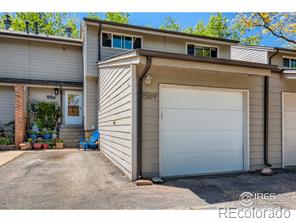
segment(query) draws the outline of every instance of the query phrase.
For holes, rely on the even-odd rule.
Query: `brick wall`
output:
[[[20,143],[23,143],[25,138],[26,124],[26,90],[24,85],[22,84],[19,84],[15,85],[15,142],[16,148],[18,148]]]

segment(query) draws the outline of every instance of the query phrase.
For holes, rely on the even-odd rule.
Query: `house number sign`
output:
[[[143,92],[143,94],[142,94],[144,99],[153,99],[154,100],[158,98],[158,92]]]

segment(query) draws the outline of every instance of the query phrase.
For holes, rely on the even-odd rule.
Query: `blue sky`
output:
[[[165,22],[165,17],[170,16],[176,19],[177,19],[178,23],[182,25],[182,27],[193,26],[195,25],[197,21],[202,20],[206,23],[211,13],[129,13],[130,15],[130,23],[135,25],[155,27],[155,28],[159,28],[159,26]],[[269,35],[264,35],[264,37],[261,43],[261,45],[283,47],[284,43],[273,37]],[[236,14],[234,13],[223,13],[223,15],[230,19],[234,18]],[[87,13],[77,13],[77,16],[81,18],[81,19],[86,16],[87,16]],[[98,13],[101,18],[104,18],[104,13]]]

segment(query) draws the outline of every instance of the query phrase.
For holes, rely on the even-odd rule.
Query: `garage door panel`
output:
[[[161,136],[160,140],[161,146],[160,154],[161,170],[161,176],[187,175],[208,173],[243,170],[244,163],[243,158],[243,143],[244,139],[243,134],[244,121],[243,104],[243,92],[214,90],[195,87],[170,86],[162,88],[160,94],[161,130]]]
[[[288,111],[296,112],[296,98],[295,94],[284,94],[284,98],[283,99],[285,106],[284,105],[283,109],[286,113],[286,111],[290,112]]]
[[[284,162],[283,163],[284,166],[295,166],[296,164],[296,94],[283,94],[283,138],[284,142],[283,153]]]
[[[218,110],[209,110],[187,109],[163,109],[162,113],[163,131],[181,131],[204,130],[241,130],[242,125],[243,121],[242,111]]]
[[[240,151],[235,151],[229,152],[222,151],[218,152],[203,152],[201,156],[200,153],[191,153],[189,156],[185,153],[181,153],[177,155],[173,154],[168,154],[161,160],[165,163],[162,167],[162,171],[166,172],[166,176],[185,175],[202,174],[207,173],[224,172],[241,170],[243,169],[242,160],[242,156]]]
[[[292,129],[296,129],[296,110],[295,112],[287,111],[289,112],[285,112],[284,124],[286,130]]]
[[[237,151],[237,150],[241,151],[243,144],[241,139],[243,132],[241,131],[193,131],[189,132],[169,132],[163,133],[163,142],[162,147],[169,147],[163,151],[163,155],[166,155],[168,153],[180,153],[184,152],[191,153],[196,152],[197,149],[200,152],[209,151],[213,152],[217,152],[221,150],[221,145],[222,143],[225,151]],[[207,138],[213,138],[210,140]]]
[[[197,90],[194,88],[182,88],[178,89],[169,87],[164,89],[166,92],[162,95],[162,99],[161,108],[182,108],[187,109],[185,108],[196,109],[222,109],[243,110],[242,95],[236,92],[217,91],[201,90]],[[206,100],[203,98],[207,98]],[[190,101],[190,103],[187,102]]]

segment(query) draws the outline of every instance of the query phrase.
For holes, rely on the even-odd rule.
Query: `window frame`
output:
[[[291,67],[291,59],[296,60],[296,57],[290,56],[282,56],[282,67],[286,69],[296,69],[296,66],[295,68]],[[285,67],[284,64],[283,60],[285,59],[289,59],[289,67]]]
[[[188,45],[194,45],[194,55],[195,53],[195,46],[206,47],[213,48],[217,48],[217,57],[204,57],[207,58],[220,58],[220,47],[216,45],[212,45],[202,44],[191,42],[186,42],[185,51],[186,51],[186,55],[188,55]]]
[[[132,35],[124,33],[116,32],[102,31],[100,35],[101,40],[100,41],[100,46],[103,48],[113,49],[126,50],[136,50],[133,47],[133,42],[134,38],[140,38],[141,40],[141,49],[143,49],[143,37],[138,35],[133,35],[132,33]],[[113,35],[117,35],[127,37],[131,37],[132,39],[132,49],[124,48],[119,48],[113,47]],[[103,46],[103,33],[110,34],[111,34],[111,47],[105,46]],[[123,42],[124,44],[124,41]]]

